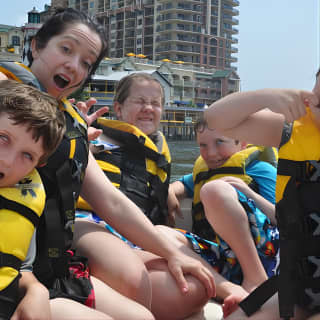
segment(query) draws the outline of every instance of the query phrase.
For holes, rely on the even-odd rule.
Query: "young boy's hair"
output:
[[[195,137],[196,136],[197,138],[197,133],[201,133],[206,129],[211,130],[215,130],[213,129],[208,127],[208,123],[207,122],[204,118],[199,118],[201,119],[198,119],[194,126]],[[239,142],[239,140],[235,140],[235,141],[236,146]]]
[[[28,133],[31,130],[33,139],[37,142],[41,136],[42,137],[44,154],[40,159],[38,165],[44,164],[49,156],[53,153],[61,141],[65,130],[65,118],[63,113],[59,108],[59,102],[54,98],[45,93],[40,91],[34,87],[11,80],[0,81],[0,117],[4,112],[13,121],[15,125],[26,125]]]

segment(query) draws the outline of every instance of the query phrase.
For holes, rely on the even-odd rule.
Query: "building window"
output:
[[[94,2],[90,2],[89,6],[91,9],[94,8]]]
[[[15,46],[20,46],[20,37],[18,36],[12,36],[12,45]]]

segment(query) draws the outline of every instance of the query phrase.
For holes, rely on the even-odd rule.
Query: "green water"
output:
[[[186,174],[192,173],[192,170],[194,162],[199,155],[199,147],[195,141],[169,141],[168,143],[170,150],[172,158],[171,181],[175,181],[176,180],[183,175]]]

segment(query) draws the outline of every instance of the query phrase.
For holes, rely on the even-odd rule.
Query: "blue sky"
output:
[[[240,0],[238,35],[239,42],[238,46],[239,50],[238,56],[238,72],[241,78],[241,90],[252,90],[265,87],[311,89],[314,82],[314,75],[320,65],[320,52],[319,48],[320,28],[319,24],[320,10],[318,0]],[[43,0],[9,0],[0,13],[0,23],[19,26],[26,22],[27,12],[35,6],[38,10],[42,10],[45,4],[51,2]]]

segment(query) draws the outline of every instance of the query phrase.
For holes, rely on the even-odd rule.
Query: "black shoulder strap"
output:
[[[20,259],[15,256],[14,255],[1,252],[0,253],[0,268],[3,267],[11,267],[16,270],[19,270],[22,262]]]
[[[267,280],[258,287],[248,296],[243,300],[239,303],[240,308],[243,310],[248,317],[252,315],[254,313],[272,296],[278,291],[278,283],[279,277],[277,276],[273,276]]]
[[[10,210],[18,213],[23,216],[31,222],[35,227],[38,225],[39,221],[39,216],[31,209],[17,202],[8,199],[0,195],[0,206],[1,208]]]

